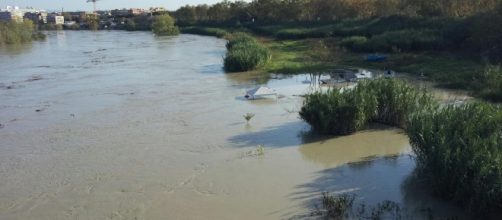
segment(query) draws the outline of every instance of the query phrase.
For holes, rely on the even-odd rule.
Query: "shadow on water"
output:
[[[198,72],[205,74],[213,74],[224,73],[223,68],[221,64],[209,64],[211,65],[206,65],[201,68]]]
[[[350,212],[355,213],[359,212],[359,208],[363,206],[370,217],[372,210],[387,201],[395,202],[399,207],[399,214],[400,218],[384,218],[388,219],[468,219],[467,214],[461,209],[445,201],[436,198],[430,195],[424,186],[416,179],[414,174],[415,162],[413,157],[408,155],[391,155],[393,156],[379,157],[371,156],[357,162],[351,162],[344,165],[333,168],[322,170],[315,175],[317,176],[313,181],[297,186],[296,192],[290,195],[291,199],[301,201],[304,207],[313,211],[305,215],[293,216],[296,219],[311,215],[322,208],[322,192],[329,192],[333,195],[339,195],[346,194],[355,196],[354,205]],[[364,219],[366,214],[362,214],[354,219]]]
[[[229,141],[233,143],[239,147],[246,147],[250,146],[263,145],[267,147],[272,147],[276,148],[285,147],[297,146],[305,143],[311,141],[315,141],[315,138],[311,138],[310,127],[305,123],[301,121],[297,121],[284,124],[279,126],[270,127],[259,131],[246,133],[234,136],[229,138]]]

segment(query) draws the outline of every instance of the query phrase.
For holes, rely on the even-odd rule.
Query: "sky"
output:
[[[199,4],[213,4],[218,2],[221,0],[99,0],[97,3],[98,10],[114,9],[119,8],[147,8],[157,6],[162,6],[170,10],[174,10],[184,5],[188,4],[192,5]],[[38,9],[57,10],[64,8],[65,11],[92,11],[92,3],[86,3],[87,0],[0,0],[0,8],[5,8],[7,5],[25,7],[30,6]]]

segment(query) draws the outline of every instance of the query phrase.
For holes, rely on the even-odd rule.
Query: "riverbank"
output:
[[[365,60],[366,53],[353,52],[340,45],[343,38],[332,37],[297,39],[280,39],[261,34],[251,29],[194,26],[180,28],[183,33],[213,36],[223,38],[228,34],[236,32],[245,32],[253,34],[262,44],[270,49],[272,53],[272,59],[259,70],[271,73],[291,73],[289,74],[320,72],[329,72],[334,69],[359,67],[379,70],[390,69],[402,73],[410,74],[435,83],[438,87],[467,90],[475,96],[483,97],[480,91],[484,88],[483,84],[487,83],[482,77],[485,73],[487,66],[483,61],[477,61],[455,52],[438,52],[433,51],[389,53],[386,60],[379,62],[370,62]],[[500,101],[496,98],[491,101]]]

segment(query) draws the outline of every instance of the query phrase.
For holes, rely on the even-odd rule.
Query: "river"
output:
[[[356,194],[356,201],[371,205],[386,200],[396,201],[411,210],[434,208],[436,216],[458,213],[458,209],[406,186],[406,179],[413,173],[414,163],[407,137],[399,129],[380,127],[344,137],[317,137],[309,133],[309,126],[300,120],[297,113],[302,103],[301,95],[311,90],[311,85],[303,82],[307,76],[265,78],[260,73],[245,73],[225,74],[222,70],[222,58],[225,52],[225,41],[217,38],[189,35],[170,37],[155,37],[147,32],[102,31],[98,32],[76,31],[48,32],[47,40],[17,47],[0,48],[0,219],[274,219],[313,217],[309,214],[319,205],[322,191]],[[278,99],[247,101],[242,98],[246,90],[260,85],[268,85],[282,94]],[[242,116],[247,113],[255,113],[254,117],[247,123]],[[415,210],[411,216],[423,217],[428,214]],[[261,144],[265,149],[263,153],[257,150]]]

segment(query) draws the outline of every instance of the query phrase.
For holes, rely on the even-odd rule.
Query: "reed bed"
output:
[[[365,128],[368,123],[376,122],[399,127],[404,129],[407,125],[407,120],[410,115],[425,111],[429,111],[437,108],[437,104],[433,99],[431,95],[425,91],[411,86],[400,80],[381,78],[382,79],[360,81],[355,89],[343,91],[332,89],[327,92],[316,92],[306,96],[303,107],[300,112],[300,117],[312,126],[313,130],[323,134],[346,135]]]
[[[406,130],[416,157],[418,174],[430,187],[433,193],[442,197],[456,202],[469,208],[475,212],[484,212],[494,209],[500,210],[502,206],[502,111],[499,107],[484,103],[474,103],[461,106],[446,106],[436,111],[426,112],[412,116],[409,125]]]
[[[270,60],[271,56],[269,50],[261,45],[252,37],[244,33],[235,33],[235,34],[228,36],[229,40],[226,46],[227,48],[227,53],[224,59],[224,69],[228,72],[232,72],[247,71],[255,69],[264,65]]]

